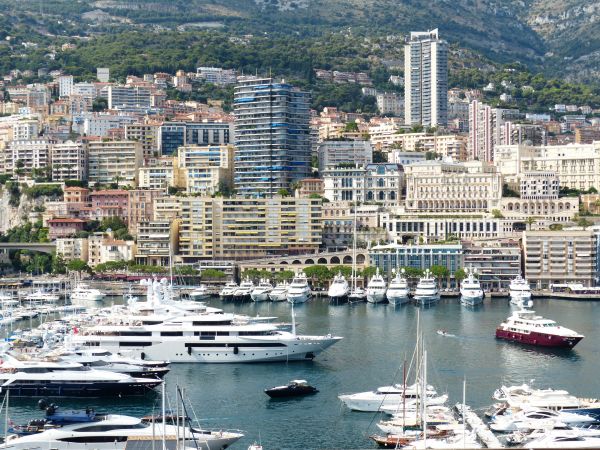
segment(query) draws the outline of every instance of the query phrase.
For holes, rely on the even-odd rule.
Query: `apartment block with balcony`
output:
[[[230,190],[233,188],[233,160],[234,150],[232,146],[183,146],[178,149],[176,177],[175,182],[177,186],[186,188],[186,191],[191,194],[202,195],[211,195],[223,189]]]
[[[596,270],[597,264],[597,258],[598,238],[593,231],[587,230],[568,230],[556,231],[523,231],[523,247],[525,263],[525,275],[531,285],[538,289],[548,289],[551,284],[568,283],[580,283],[585,286],[595,286],[598,274]]]
[[[518,239],[487,239],[483,242],[463,242],[464,258],[464,268],[476,269],[482,288],[486,291],[491,291],[508,290],[511,282],[517,275],[521,275],[521,266],[522,258],[521,249]]]
[[[68,142],[53,144],[50,148],[50,155],[52,170],[52,181],[58,181],[74,180],[81,181],[87,180],[87,171],[88,163],[87,146],[80,142],[66,141]]]
[[[308,253],[317,251],[322,241],[321,209],[321,199],[276,197],[266,199],[236,197],[232,198],[214,197],[181,197],[181,223],[179,237],[179,256],[186,262],[193,262],[206,259],[239,260],[275,255]]]
[[[139,224],[137,239],[137,249],[135,257],[137,263],[147,265],[164,266],[168,266],[170,262],[170,255],[178,254],[177,241],[179,221],[148,221]]]
[[[143,150],[141,142],[129,141],[93,141],[88,144],[88,154],[89,168],[88,177],[89,183],[93,185],[94,183],[105,184],[117,183],[120,186],[137,186],[139,168],[141,167]]]

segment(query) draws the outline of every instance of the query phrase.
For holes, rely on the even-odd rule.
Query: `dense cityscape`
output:
[[[154,449],[291,448],[505,448],[600,448],[600,407],[595,344],[600,275],[600,102],[584,83],[564,82],[529,73],[522,64],[491,65],[447,41],[442,27],[383,39],[397,57],[382,62],[378,52],[385,44],[364,45],[364,59],[383,64],[378,70],[348,70],[349,64],[299,65],[306,79],[265,66],[250,73],[223,60],[191,70],[186,62],[171,72],[127,70],[127,60],[107,60],[91,74],[75,64],[74,52],[96,45],[88,37],[47,46],[6,36],[2,48],[43,63],[34,68],[12,68],[0,74],[0,327],[5,339],[0,367],[4,440],[0,448]],[[255,36],[231,35],[227,45],[251,46]],[[293,437],[288,421],[317,431]],[[101,10],[85,13],[100,23]],[[574,366],[583,382],[568,376]],[[43,419],[34,420],[38,399]]]

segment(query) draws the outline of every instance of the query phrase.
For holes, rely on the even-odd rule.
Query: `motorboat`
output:
[[[410,405],[415,403],[423,390],[420,385],[416,384],[405,388],[401,385],[383,386],[373,391],[369,391],[352,394],[345,394],[337,397],[350,409],[356,411],[373,412],[379,411],[384,407],[395,407],[399,409],[402,407],[403,398]],[[431,386],[427,386],[426,392],[427,400],[427,405],[440,405],[447,401],[447,395],[438,396],[436,390]]]
[[[311,296],[311,290],[306,276],[303,271],[296,272],[296,274],[291,283],[288,287],[287,296],[287,301],[293,304],[306,302]]]
[[[320,392],[314,387],[309,385],[306,380],[293,380],[286,385],[273,387],[265,390],[265,392],[269,397],[274,398],[295,397],[309,395],[314,394]]]
[[[531,289],[528,281],[519,275],[516,276],[511,282],[509,286],[510,300],[511,303],[519,306],[523,305],[527,305],[527,303],[531,298]]]
[[[407,280],[405,276],[405,270],[401,269],[392,279],[389,284],[386,294],[387,299],[390,304],[397,305],[403,304],[409,302],[410,289]]]
[[[250,296],[252,301],[256,302],[265,301],[269,300],[269,295],[273,289],[273,287],[268,279],[261,279],[258,285],[252,289]]]
[[[268,295],[270,300],[276,302],[283,301],[287,300],[288,283],[284,281],[285,282],[277,283],[277,284]]]
[[[27,295],[22,299],[25,301],[35,303],[55,303],[59,301],[60,297],[56,294],[39,290],[31,293]]]
[[[588,448],[600,448],[600,436],[584,436],[577,432],[577,430],[571,430],[559,434],[553,433],[547,433],[526,443],[526,448],[530,449],[534,449],[538,448],[543,449],[550,449],[554,448],[559,449]]]
[[[235,292],[239,287],[235,282],[231,281],[227,282],[220,292],[219,295],[222,300],[229,300],[233,299],[233,296]]]
[[[534,408],[529,410],[521,411],[515,414],[504,414],[494,416],[490,424],[490,428],[494,431],[499,432],[529,431],[541,428],[553,427],[557,423],[564,424],[568,426],[579,427],[589,425],[596,422],[595,418],[588,415],[573,413],[565,411],[555,411],[547,409]]]
[[[365,290],[362,288],[357,286],[353,288],[350,292],[348,296],[348,301],[353,303],[360,302],[365,302],[367,298],[367,294]]]
[[[474,306],[482,303],[484,299],[484,293],[482,289],[479,281],[476,275],[476,269],[467,269],[467,276],[460,285],[461,302],[463,305],[470,306]]]
[[[238,288],[233,292],[233,300],[238,301],[243,301],[250,300],[252,291],[255,287],[253,281],[247,276],[240,284]]]
[[[437,302],[440,298],[439,290],[437,284],[436,279],[432,275],[428,268],[424,274],[424,276],[420,278],[415,290],[414,297],[413,297],[416,304],[426,306]]]
[[[512,386],[502,386],[495,391],[493,395],[494,399],[504,403],[510,408],[518,410],[529,410],[535,408],[540,408],[559,411],[564,410],[581,414],[596,416],[600,415],[600,403],[597,399],[591,398],[579,398],[562,389],[553,389],[549,388],[541,389],[534,388],[527,384]]]
[[[191,425],[188,420],[182,420],[181,424],[171,424],[167,421],[147,421],[131,416],[94,413],[92,416],[88,410],[79,415],[92,419],[79,422],[70,422],[57,425],[52,422],[52,416],[48,421],[49,426],[40,432],[24,435],[15,434],[9,435],[4,444],[0,445],[0,449],[27,450],[34,448],[49,448],[59,450],[75,449],[82,450],[109,450],[129,448],[143,448],[135,445],[142,441],[155,442],[157,448],[162,448],[162,436],[166,438],[168,448],[174,448],[175,438],[179,439],[178,449],[183,441],[184,449],[191,449],[218,450],[227,448],[244,436],[240,433],[220,430],[216,431],[199,429]]]
[[[105,299],[106,295],[97,289],[91,288],[87,285],[80,282],[71,292],[70,297],[72,301],[101,301]]]
[[[348,296],[350,289],[347,281],[345,277],[340,273],[334,276],[328,291],[328,297],[331,302],[338,303],[342,303],[348,300]]]
[[[210,298],[211,295],[209,289],[204,285],[200,285],[189,292],[189,295],[190,299],[195,300],[204,300]]]
[[[380,273],[378,267],[375,274],[371,278],[367,286],[367,302],[372,303],[383,303],[386,299],[386,294],[387,288],[386,283],[383,277]]]
[[[535,314],[535,311],[524,309],[516,311],[496,328],[496,338],[531,345],[549,347],[561,347],[572,348],[585,337],[571,329],[558,325],[555,321],[544,318]]]

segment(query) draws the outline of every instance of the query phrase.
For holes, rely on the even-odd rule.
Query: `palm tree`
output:
[[[526,219],[526,223],[528,224],[529,228],[530,231],[532,226],[532,225],[538,221],[533,217],[531,216]]]

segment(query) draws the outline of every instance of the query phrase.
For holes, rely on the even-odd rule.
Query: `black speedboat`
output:
[[[306,380],[292,380],[288,385],[273,387],[265,390],[265,392],[269,397],[273,398],[277,398],[294,397],[314,394],[320,391],[314,387],[309,385]]]

